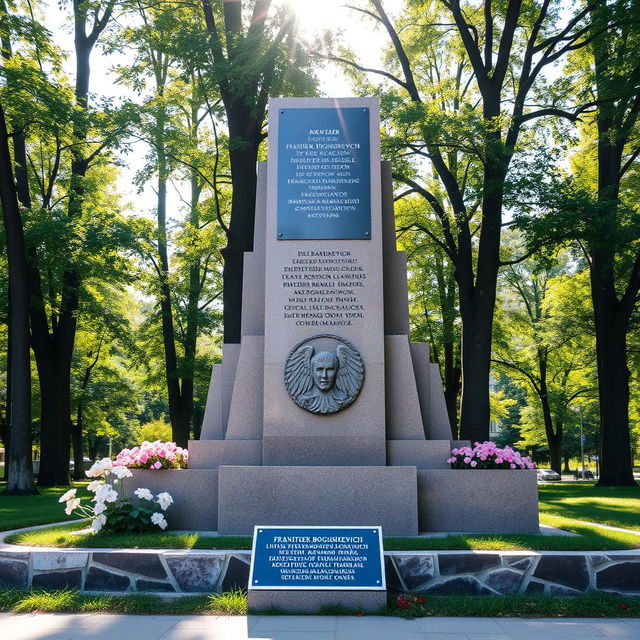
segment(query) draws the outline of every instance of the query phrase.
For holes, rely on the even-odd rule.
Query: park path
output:
[[[147,640],[431,640],[591,640],[607,638],[640,640],[640,619],[565,618],[561,619],[484,618],[426,618],[411,620],[385,617],[283,616],[153,616],[90,614],[18,614],[0,613],[0,640]]]

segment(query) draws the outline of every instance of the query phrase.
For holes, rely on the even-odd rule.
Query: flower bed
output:
[[[126,495],[124,483],[125,478],[132,478],[132,473],[126,466],[113,464],[109,457],[96,462],[85,474],[94,479],[87,487],[88,491],[94,493],[93,506],[85,504],[76,496],[76,489],[69,490],[59,499],[59,503],[65,503],[65,513],[70,515],[74,512],[82,517],[90,518],[93,531],[97,533],[104,528],[107,532],[134,533],[149,530],[156,526],[164,530],[168,525],[163,512],[174,502],[169,492],[161,492],[155,497],[148,488],[139,487],[133,493],[135,497]]]
[[[152,442],[144,441],[141,445],[130,449],[123,449],[117,456],[114,464],[132,469],[183,469],[187,467],[188,459],[188,454],[187,450],[177,446],[174,442],[166,442],[158,441]]]
[[[486,441],[482,443],[476,442],[474,448],[466,447],[454,448],[451,452],[451,457],[447,460],[454,469],[534,469],[535,465],[529,456],[525,456],[508,446],[500,449],[493,441]]]

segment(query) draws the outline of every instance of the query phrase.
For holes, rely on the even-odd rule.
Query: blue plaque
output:
[[[277,236],[279,240],[302,239],[371,239],[371,194],[369,116],[369,108],[286,108],[280,109],[278,143],[277,210]]]
[[[253,549],[249,582],[249,589],[278,590],[386,590],[381,527],[306,527],[256,526],[254,530]]]

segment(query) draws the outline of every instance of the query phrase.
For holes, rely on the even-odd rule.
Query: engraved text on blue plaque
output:
[[[279,119],[277,196],[278,218],[277,239],[370,239],[371,223],[369,114],[368,108],[286,108],[280,110]]]

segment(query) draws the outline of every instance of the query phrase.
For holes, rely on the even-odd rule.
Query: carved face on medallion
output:
[[[339,365],[336,354],[328,352],[318,352],[311,360],[312,374],[315,385],[323,392],[327,392],[333,387],[336,377]]]
[[[302,408],[313,413],[330,414],[341,410],[353,403],[360,391],[364,378],[364,364],[356,347],[344,338],[329,334],[322,334],[307,338],[296,345],[290,352],[285,365],[284,380],[288,392],[293,401]],[[316,345],[321,346],[322,350],[316,351]],[[327,349],[330,344],[335,350]]]

